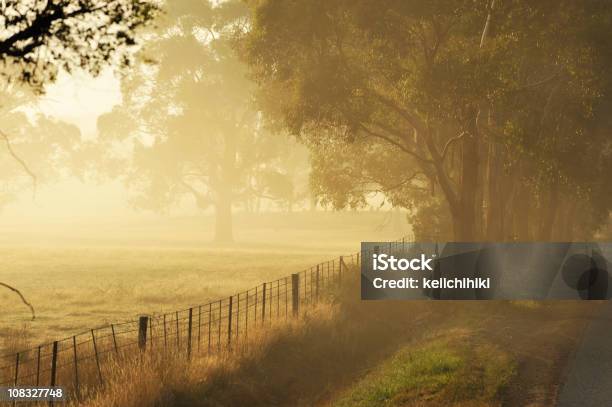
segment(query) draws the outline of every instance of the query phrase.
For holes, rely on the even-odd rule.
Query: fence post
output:
[[[175,316],[176,334],[177,350],[181,349],[180,348],[180,341],[179,322],[179,315],[178,311],[176,311]]]
[[[77,347],[76,336],[73,336],[73,350],[74,366],[75,382],[76,396],[78,400],[80,397],[79,377],[78,370],[78,362]]]
[[[147,316],[140,316],[139,319],[138,343],[139,348],[141,351],[145,351],[146,349],[147,336],[148,318]]]
[[[240,326],[240,293],[237,294],[236,309],[236,329],[235,334],[237,339],[239,338]]]
[[[285,277],[284,280],[284,289],[285,299],[284,297],[285,303],[285,320],[287,320],[288,316],[288,284],[287,277]]]
[[[233,295],[229,297],[228,318],[228,349],[232,348],[231,347],[232,331],[232,321],[233,301]]]
[[[115,352],[118,356],[118,347],[116,339],[115,329],[114,328],[114,324],[111,324],[111,328]]]
[[[316,267],[316,274],[315,283],[316,291],[315,289],[316,295],[316,300],[317,304],[319,302],[320,284],[320,269],[318,264]]]
[[[192,347],[192,327],[193,309],[189,307],[188,322],[188,341],[187,345],[188,351],[188,359],[192,358],[191,357]]]
[[[299,274],[292,274],[292,309],[294,317],[298,315],[299,311]]]
[[[201,304],[198,308],[198,343],[197,350],[199,354],[200,352],[201,332],[201,321],[202,307]]]
[[[36,381],[36,386],[39,386],[40,374],[40,369],[41,351],[41,347],[39,344],[37,352],[37,362]]]
[[[163,322],[164,340],[164,352],[167,348],[167,331],[166,318],[166,314],[164,314],[163,317]]]
[[[277,297],[276,302],[277,300],[276,306],[277,310],[276,315],[276,319],[279,319],[280,315],[280,280],[277,280]]]
[[[219,307],[219,312],[218,325],[217,330],[218,328],[217,337],[217,350],[220,351],[221,349],[222,321],[222,299],[218,301]]]
[[[249,290],[247,290],[246,292],[246,296],[245,315],[245,328],[244,330],[245,334],[245,339],[248,338],[248,328],[249,308]]]
[[[148,336],[150,339],[149,341],[152,349],[154,344],[153,343],[154,338],[153,331],[153,327],[152,320],[153,322],[153,317],[150,317],[149,319],[149,323]]]
[[[17,387],[18,383],[19,367],[20,355],[18,351],[16,354],[15,371],[14,382],[14,386]],[[13,406],[16,406],[16,399],[13,403]]]
[[[261,325],[264,326],[265,317],[266,305],[266,297],[267,285],[264,281],[263,285],[262,302]]]
[[[255,289],[255,294],[254,313],[254,324],[255,328],[257,326],[258,300],[258,286],[256,286]]]
[[[52,347],[52,351],[51,370],[50,387],[54,387],[56,383],[57,358],[58,346],[58,342],[54,340]]]
[[[343,256],[340,256],[339,259],[339,273],[338,277],[339,283],[340,284],[342,280],[342,276],[344,263]]]
[[[20,355],[18,351],[16,354],[15,369],[14,382],[14,386],[17,386],[18,382],[19,368],[20,359]]]
[[[209,305],[208,314],[208,348],[207,353],[210,354],[211,350],[211,341],[212,321],[212,302],[211,302],[207,305]]]
[[[53,341],[52,351],[51,370],[50,387],[55,387],[56,383],[57,361],[58,345],[58,341]],[[54,405],[52,398],[49,402],[49,405],[52,406]]]
[[[96,363],[99,376],[99,380],[101,385],[103,385],[103,379],[100,364],[98,352],[96,342],[94,330],[92,329],[91,331],[93,344],[95,356]],[[145,330],[146,328],[146,323],[145,325]]]

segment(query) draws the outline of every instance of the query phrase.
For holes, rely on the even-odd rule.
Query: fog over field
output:
[[[608,297],[612,281],[602,254],[590,249],[563,257],[549,274],[539,261],[552,262],[546,251],[534,256],[533,243],[608,241],[612,239],[612,6],[599,0],[291,0],[4,0],[0,2],[0,385],[64,385],[70,407],[355,406],[554,406],[558,399],[580,397],[580,385],[565,391],[565,372],[575,373],[574,361],[592,378],[588,355],[612,355],[607,334],[599,335],[610,306],[595,300]],[[492,282],[491,293],[513,279],[525,283],[515,296],[526,301],[495,301],[480,289],[466,285],[456,297],[449,286],[413,287],[425,301],[385,301],[381,291],[365,296],[369,276],[363,265],[384,246],[394,255],[414,256],[402,264],[427,263],[427,284],[456,279],[455,269],[483,282],[500,275],[502,251],[452,252],[463,243],[524,243],[525,257],[510,278]],[[588,301],[547,302],[534,300],[536,283]],[[390,243],[359,253],[363,241]],[[433,242],[428,258],[423,246],[412,242]],[[445,298],[480,299],[484,301],[434,301]]]

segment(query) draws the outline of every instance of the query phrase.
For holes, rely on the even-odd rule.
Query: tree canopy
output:
[[[600,1],[511,1],[434,0],[430,1],[262,0],[253,2],[253,23],[240,48],[261,88],[259,101],[265,112],[292,132],[306,138],[320,155],[335,151],[336,160],[321,160],[314,173],[318,175],[319,192],[341,207],[362,201],[368,191],[380,191],[395,203],[431,215],[430,206],[447,213],[450,224],[435,232],[460,240],[491,239],[536,239],[568,238],[580,233],[588,236],[606,221],[612,200],[612,191],[606,182],[611,160],[609,122],[604,125],[610,104],[610,36],[612,9]]]
[[[128,64],[130,60],[128,51],[129,47],[136,44],[136,30],[150,22],[157,13],[158,7],[155,2],[144,0],[5,0],[1,2],[0,23],[0,57],[1,75],[8,79],[23,82],[40,90],[46,82],[52,82],[60,69],[70,72],[77,67],[94,74],[99,73],[102,67],[111,63]]]
[[[134,195],[133,201],[139,208],[164,211],[185,197],[192,198],[201,209],[213,208],[216,215],[216,241],[229,241],[233,240],[232,221],[232,206],[241,203],[249,206],[252,198],[267,198],[291,203],[297,199],[288,165],[280,157],[286,153],[288,140],[275,136],[264,126],[253,100],[254,83],[247,77],[247,67],[240,61],[232,47],[236,34],[244,30],[248,22],[248,9],[241,2],[229,1],[216,5],[209,1],[193,2],[185,0],[169,2],[165,6],[166,14],[160,22],[161,29],[147,39],[140,55],[140,62],[123,81],[123,104],[98,120],[101,141],[108,146],[115,142],[130,145],[131,153],[125,159],[124,168],[130,168],[125,180]]]

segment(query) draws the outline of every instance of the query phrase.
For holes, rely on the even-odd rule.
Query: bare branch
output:
[[[420,171],[416,171],[409,177],[399,183],[393,185],[389,187],[385,187],[385,190],[391,190],[399,188],[406,184],[410,182],[419,175],[426,175],[424,172]]]
[[[487,18],[485,24],[482,34],[480,44],[480,48],[483,48],[489,32],[490,30],[490,26],[492,17],[492,13],[495,6],[495,0],[491,0],[490,6],[488,12]]]
[[[441,160],[444,161],[446,155],[453,143],[454,143],[460,140],[468,134],[467,132],[462,132],[461,134],[448,140],[443,149],[441,156]]]
[[[431,163],[431,160],[426,159],[422,157],[415,152],[407,148],[400,143],[387,136],[371,130],[364,125],[359,123],[359,127],[365,132],[371,136],[377,138],[384,140],[400,149],[404,152],[412,156],[418,160],[427,163]]]
[[[22,159],[15,153],[13,149],[9,138],[6,133],[0,130],[0,136],[4,139],[9,153],[21,166],[26,173],[32,178],[33,184],[33,196],[35,196],[37,188],[37,178],[33,171],[31,171],[26,162]]]
[[[545,85],[550,82],[551,82],[558,77],[559,77],[559,73],[555,73],[539,81],[523,85],[516,89],[513,90],[516,91],[514,92],[523,90],[537,87]]]
[[[0,281],[0,286],[3,286],[16,293],[21,299],[24,304],[29,307],[30,310],[32,315],[32,320],[35,320],[35,311],[33,307],[25,298],[20,291],[13,287],[5,283],[1,282]]]
[[[197,205],[201,208],[205,208],[214,203],[210,196],[199,191],[191,185],[185,181],[181,179],[180,183],[183,187],[190,191],[196,200]]]
[[[408,184],[419,175],[427,176],[424,172],[420,171],[416,171],[409,177],[398,183],[394,184],[390,186],[386,186],[371,177],[365,177],[368,181],[360,183],[364,185],[373,184],[377,184],[382,187],[378,189],[374,189],[364,190],[364,192],[369,193],[385,193],[399,188],[407,185]],[[419,187],[415,185],[410,184],[408,187],[415,190],[426,190],[426,188]]]
[[[413,113],[404,108],[399,106],[391,99],[375,91],[370,91],[373,96],[380,102],[385,106],[389,107],[397,113],[416,130],[420,134],[424,133],[425,127],[421,120]]]

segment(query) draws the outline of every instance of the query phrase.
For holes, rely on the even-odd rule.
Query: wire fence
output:
[[[221,299],[192,307],[158,315],[144,315],[135,320],[102,326],[68,337],[17,352],[0,356],[0,386],[60,386],[77,400],[86,392],[103,384],[113,374],[111,361],[116,362],[147,352],[164,354],[168,352],[183,354],[189,359],[194,354],[211,354],[230,349],[241,341],[245,341],[254,330],[267,328],[275,321],[299,317],[301,312],[310,306],[320,302],[325,291],[346,281],[344,274],[360,265],[360,252],[317,264],[298,273],[261,284],[255,287]],[[388,243],[387,252],[404,251],[406,247],[406,238]]]
[[[355,253],[321,263],[295,274],[261,284],[248,290],[211,302],[164,314],[142,316],[135,320],[98,327],[72,336],[13,353],[0,356],[0,386],[60,386],[77,399],[82,397],[83,393],[104,383],[113,374],[110,361],[116,361],[146,352],[179,352],[189,358],[194,354],[210,354],[230,349],[240,341],[244,341],[255,330],[271,326],[273,321],[298,317],[303,310],[319,302],[325,290],[342,283],[345,279],[344,274],[360,264],[360,253]]]

